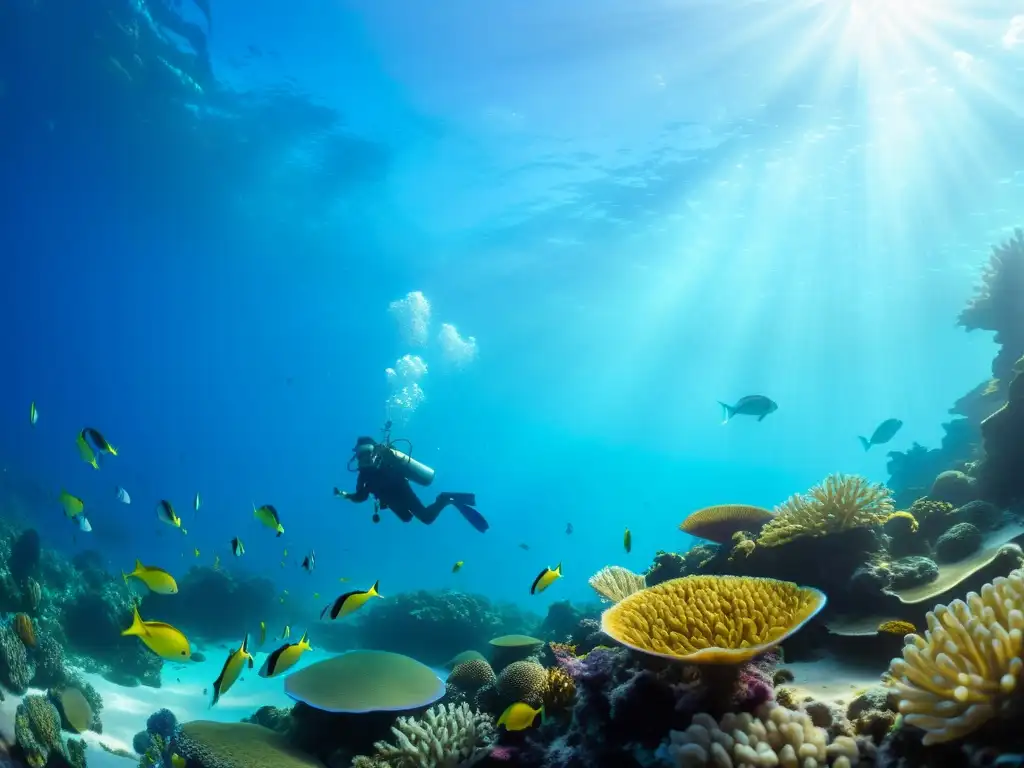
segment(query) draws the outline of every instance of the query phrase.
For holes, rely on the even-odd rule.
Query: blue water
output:
[[[950,404],[989,375],[992,339],[953,327],[988,250],[1018,224],[1024,193],[1022,39],[1003,3],[976,0],[888,5],[858,0],[787,2],[524,3],[468,0],[286,3],[212,0],[212,25],[188,2],[180,12],[206,36],[209,58],[181,54],[186,43],[120,0],[11,0],[0,11],[0,321],[0,453],[5,477],[50,545],[70,551],[96,546],[120,569],[139,559],[174,570],[221,555],[223,567],[271,575],[282,589],[330,594],[380,581],[382,595],[417,588],[457,587],[544,610],[552,600],[589,597],[586,577],[607,563],[644,570],[657,549],[685,549],[691,542],[675,528],[688,512],[715,502],[774,505],[837,470],[886,481],[886,450],[938,444]],[[356,435],[378,435],[390,393],[384,371],[407,353],[424,357],[426,400],[395,429],[438,474],[432,490],[474,491],[492,529],[478,535],[451,508],[429,529],[336,500],[331,489],[355,487],[345,465]],[[432,304],[429,344],[412,346],[388,306],[417,290]],[[741,418],[723,427],[716,402],[755,393],[774,397],[780,409],[761,423]],[[96,471],[79,460],[73,438],[85,426],[97,427],[120,450]],[[443,322],[476,341],[477,356],[460,367],[446,363],[437,336]],[[77,535],[55,501],[61,487],[84,498],[94,531]],[[893,415],[906,423],[891,445],[864,454],[856,439]],[[287,532],[280,540],[253,520],[251,503],[277,505]],[[173,500],[189,532],[186,537],[157,522],[153,507],[160,498]],[[566,578],[538,597],[528,593],[536,572],[562,561]],[[312,546],[320,567],[309,577],[297,564]],[[227,557],[234,535],[246,543],[244,558]],[[113,23],[144,28],[136,42]],[[118,484],[130,491],[130,507],[115,501]],[[190,75],[185,81],[159,62],[161,56]],[[621,548],[624,528],[633,530],[632,554]],[[41,414],[34,429],[27,418],[32,400]]]

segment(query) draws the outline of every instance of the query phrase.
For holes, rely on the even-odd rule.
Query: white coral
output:
[[[788,710],[773,701],[762,705],[753,713],[728,713],[718,722],[706,713],[695,715],[691,725],[684,731],[672,731],[665,749],[671,761],[679,768],[732,768],[736,766],[746,768],[817,768],[831,765],[835,768],[849,768],[859,762],[858,746],[852,738],[840,735],[830,744],[826,730],[814,725],[806,712]]]
[[[381,741],[375,744],[376,754],[371,758],[356,758],[353,766],[377,766],[384,768],[457,768],[470,765],[483,754],[494,738],[494,730],[490,718],[463,703],[457,706],[452,704],[433,707],[420,718],[400,717],[392,728],[394,743]]]

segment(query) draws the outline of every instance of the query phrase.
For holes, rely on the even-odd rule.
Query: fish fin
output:
[[[731,418],[735,415],[735,408],[721,401],[717,401],[723,410],[723,419],[722,424],[728,423]]]
[[[378,597],[382,597],[379,592],[379,580],[377,580],[370,589],[367,593]]]
[[[543,725],[547,724],[546,709],[543,703],[539,710],[539,712],[541,719],[541,724]]]
[[[329,609],[333,608],[333,604],[327,604],[329,605],[325,606],[320,615],[320,618],[322,621]]]
[[[240,649],[242,652],[248,654],[248,649],[249,635],[247,632],[243,638],[243,642]]]
[[[147,632],[140,616],[137,605],[133,604],[133,618],[132,625],[121,633],[122,636],[143,636],[147,634]]]
[[[756,420],[759,422],[763,421],[764,419],[768,414],[766,413],[759,416],[760,417]]]
[[[299,641],[298,645],[306,645],[307,647],[311,647],[308,641],[308,629],[303,632],[303,633]]]
[[[135,569],[140,572],[144,571],[144,567],[140,560],[137,557],[135,564]]]
[[[179,525],[181,532],[182,530],[183,535],[187,535],[187,531],[184,527],[180,527]]]
[[[250,654],[248,657],[248,665],[250,669],[254,669],[254,662],[253,658]]]
[[[866,438],[860,435],[858,438],[864,450],[867,451],[871,448],[871,442]]]
[[[339,497],[343,496],[343,492],[337,487],[333,487],[333,492],[334,496]]]

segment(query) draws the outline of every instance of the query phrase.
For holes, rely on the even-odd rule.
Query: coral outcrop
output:
[[[471,709],[467,704],[453,705],[449,704],[432,707],[420,718],[400,717],[392,728],[393,740],[377,742],[374,755],[355,757],[352,768],[440,768],[469,765],[489,747],[494,737],[494,729],[490,717]]]

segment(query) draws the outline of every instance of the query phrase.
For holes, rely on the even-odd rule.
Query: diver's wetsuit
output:
[[[412,489],[408,480],[399,473],[378,467],[368,467],[359,470],[355,492],[341,494],[349,500],[358,503],[366,501],[371,494],[376,497],[382,509],[390,509],[404,522],[411,522],[414,517],[425,524],[432,524],[447,505],[454,505],[474,528],[484,533],[490,526],[474,507],[476,495],[465,493],[440,493],[434,502],[425,506]]]

